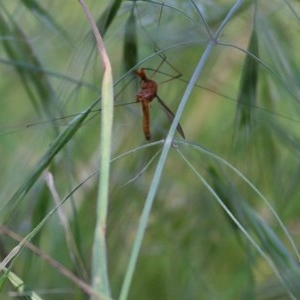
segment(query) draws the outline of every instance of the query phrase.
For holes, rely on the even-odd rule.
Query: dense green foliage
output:
[[[292,0],[252,1],[248,0],[96,1],[87,0],[87,5],[95,18],[111,61],[115,85],[115,104],[112,140],[108,216],[106,227],[107,261],[102,262],[104,275],[106,264],[110,293],[103,288],[100,299],[300,299],[299,235],[300,191],[298,180],[300,161],[300,98],[299,53],[300,3]],[[103,68],[89,24],[78,1],[5,0],[0,2],[0,79],[1,106],[0,117],[1,191],[0,210],[1,300],[23,295],[27,299],[88,299],[92,292],[93,262],[98,251],[94,243],[95,227],[102,209],[97,202],[101,137],[100,132]],[[121,105],[135,101],[140,82],[131,71],[144,67],[149,77],[157,82],[159,96],[175,113],[177,108],[186,139],[180,136],[171,125],[156,99],[151,104],[151,142],[145,141],[142,126],[142,110],[139,104]]]

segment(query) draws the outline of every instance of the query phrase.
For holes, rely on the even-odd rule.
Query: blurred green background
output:
[[[299,68],[299,50],[300,6],[298,1],[249,1],[243,1],[237,12],[229,19],[198,79],[180,120],[186,136],[183,141],[177,132],[166,163],[151,213],[127,299],[300,299],[299,240],[300,111]],[[91,281],[91,261],[96,213],[96,199],[98,191],[101,91],[103,69],[89,25],[77,1],[13,1],[5,0],[0,2],[0,87],[1,99],[0,122],[0,161],[1,229],[0,252],[2,261],[17,244],[18,238],[13,233],[23,237],[32,232],[30,242],[89,285]],[[195,68],[213,35],[233,6],[235,1],[179,1],[89,1],[87,4],[96,20],[103,37],[113,69],[116,105],[135,101],[141,83],[132,74],[133,69],[145,68],[149,77],[158,83],[160,97],[175,113]],[[139,104],[115,107],[114,112],[113,138],[107,233],[108,273],[112,298],[118,300],[145,201],[170,124],[156,100],[152,101],[151,108],[151,142],[145,141],[142,129],[142,111]],[[25,246],[7,267],[25,283],[25,291],[21,291],[8,280],[7,273],[1,272],[1,299],[10,299],[18,295],[34,300],[26,291],[34,291],[43,299],[88,299],[89,295],[63,274],[60,267],[54,267],[40,253]],[[45,164],[43,159],[59,137],[72,126],[71,121],[96,100],[96,106],[81,125]],[[53,192],[47,185],[42,171],[52,173],[58,201],[64,199],[64,205],[50,217],[45,217],[56,205]],[[43,227],[37,226],[44,219]]]

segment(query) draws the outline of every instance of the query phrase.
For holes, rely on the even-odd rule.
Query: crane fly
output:
[[[166,114],[171,124],[175,116],[174,114],[158,95],[158,88],[157,83],[153,80],[149,79],[146,74],[144,69],[139,70],[135,70],[134,72],[142,81],[141,87],[139,91],[136,96],[136,101],[141,103],[142,107],[143,115],[143,130],[146,140],[151,140],[150,125],[150,103],[156,98]],[[185,136],[183,130],[180,124],[177,125],[177,130],[185,140]]]
[[[136,102],[118,104],[114,106],[116,107],[128,105],[135,103],[141,103],[142,107],[143,117],[143,130],[146,140],[151,140],[150,125],[150,103],[156,98],[171,123],[175,116],[171,110],[162,100],[158,95],[158,84],[153,80],[149,79],[146,73],[144,68],[134,71],[134,74],[140,78],[142,82],[140,89],[136,95]],[[69,115],[60,117],[50,120],[41,121],[29,123],[26,125],[6,126],[2,126],[7,129],[12,129],[5,133],[7,134],[12,133],[16,131],[18,127],[31,128],[36,126],[45,124],[50,123],[57,124],[54,126],[61,126],[55,122],[57,122],[64,119],[68,119],[76,116],[78,114],[73,114]],[[185,136],[182,128],[180,124],[177,125],[177,130],[181,136],[185,139]],[[99,113],[101,110],[101,108],[92,111],[92,113]],[[92,115],[91,119],[94,117]]]

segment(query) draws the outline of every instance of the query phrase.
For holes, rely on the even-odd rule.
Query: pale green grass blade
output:
[[[36,292],[32,291],[27,291],[26,285],[24,281],[18,276],[13,272],[8,269],[3,270],[5,274],[4,277],[0,280],[4,280],[5,277],[9,278],[8,279],[15,288],[16,288],[18,296],[22,296],[27,299],[32,300],[42,300],[42,299]]]
[[[114,97],[112,68],[110,62],[103,40],[95,21],[84,1],[85,0],[78,0],[89,22],[96,40],[99,57],[101,59],[104,71],[102,83],[102,97],[101,123],[100,150],[99,156],[100,158],[100,166],[101,170],[99,180],[97,201],[96,222],[93,247],[92,268],[92,276],[93,288],[98,292],[110,297],[110,285],[108,275],[107,250],[106,239],[107,217],[109,194],[110,172],[110,167],[112,140],[113,110]]]
[[[122,287],[119,299],[122,300],[127,300],[133,274],[135,269],[141,246],[145,233],[151,210],[154,200],[168,155],[169,150],[172,145],[172,140],[179,122],[180,117],[188,100],[193,88],[209,57],[215,45],[214,39],[217,39],[234,14],[239,8],[243,1],[237,0],[216,32],[213,38],[208,44],[203,54],[196,67],[189,83],[182,98],[168,134],[155,172],[149,190],[141,217],[139,226],[136,235],[128,266]]]
[[[245,200],[231,183],[224,178],[228,177],[224,174],[222,174],[223,180],[215,170],[211,171],[212,187],[224,204],[232,213],[238,221],[254,238],[258,242],[259,246],[264,253],[269,256],[276,267],[281,278],[288,291],[296,298],[298,299],[300,295],[300,289],[298,283],[300,279],[300,270],[296,261],[289,252],[269,225],[260,218],[253,208],[250,207]]]
[[[251,244],[263,257],[273,270],[286,289],[289,296],[293,299],[298,299],[300,294],[299,282],[300,278],[300,268],[289,252],[281,242],[270,227],[260,218],[258,216],[254,210],[247,205],[245,201],[240,197],[238,192],[231,186],[224,186],[215,171],[212,173],[213,185],[211,186],[184,155],[183,155],[181,151],[177,151],[180,155],[205,186],[206,186],[213,196],[225,211],[228,216],[241,231],[244,236],[248,239]]]
[[[34,169],[32,173],[28,176],[24,183],[18,188],[13,196],[8,201],[5,206],[0,209],[0,214],[2,221],[7,220],[18,204],[32,187],[37,180],[41,175],[43,171],[47,168],[54,158],[72,138],[81,126],[84,121],[90,112],[97,103],[97,101],[90,106],[90,107],[77,117],[73,119],[70,123],[65,129],[53,142],[49,147],[47,151],[37,164]]]
[[[20,77],[29,99],[37,112],[46,114],[49,118],[53,118],[58,110],[59,111],[55,98],[53,88],[47,76],[43,71],[43,67],[33,49],[28,38],[19,25],[15,23],[12,17],[8,13],[5,17],[4,13],[0,13],[0,33],[4,36],[9,36],[13,38],[3,40],[3,46],[5,49],[7,55],[12,62],[16,62],[13,66]],[[23,68],[22,63],[30,64],[41,72],[28,72],[28,68]]]
[[[47,11],[47,10],[42,7],[37,1],[33,0],[22,0],[22,3],[30,12],[35,14],[39,20],[47,26],[51,27],[60,34],[63,35],[64,39],[69,43],[70,43],[70,39],[68,34],[61,25],[59,25],[53,17]]]

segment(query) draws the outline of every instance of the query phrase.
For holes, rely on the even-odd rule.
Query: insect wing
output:
[[[162,107],[170,122],[172,123],[174,119],[175,115],[174,114],[169,108],[161,99],[157,94],[156,96],[158,100],[158,101]],[[177,128],[176,128],[179,133],[183,138],[184,139],[185,139],[185,135],[182,128],[180,124],[178,122]]]

